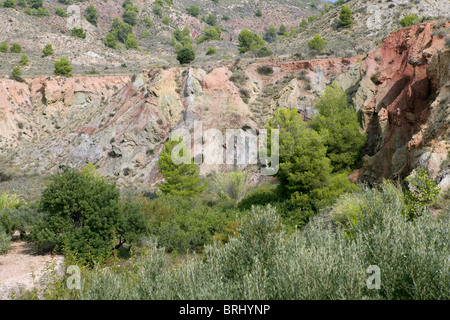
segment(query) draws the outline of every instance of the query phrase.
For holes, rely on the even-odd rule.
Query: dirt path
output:
[[[42,275],[50,265],[60,266],[63,260],[63,256],[50,255],[48,254],[44,255],[38,254],[36,248],[31,244],[25,242],[17,241],[11,244],[10,250],[7,255],[0,255],[0,300],[9,299],[9,295],[13,292],[16,292],[22,288],[27,290],[31,289],[36,282]]]

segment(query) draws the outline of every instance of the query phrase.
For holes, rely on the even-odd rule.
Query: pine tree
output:
[[[327,148],[327,156],[331,161],[334,171],[339,171],[352,168],[359,159],[360,152],[365,142],[365,135],[360,132],[357,115],[353,107],[347,103],[347,96],[345,92],[338,87],[336,83],[327,87],[325,91],[317,102],[315,107],[320,112],[310,123],[311,128],[325,136],[325,145]]]
[[[97,23],[98,17],[96,8],[91,4],[86,8],[85,16],[88,21],[94,25],[97,26]]]
[[[48,56],[53,54],[54,52],[52,45],[53,44],[47,44],[43,50],[43,53],[44,57]]]
[[[56,60],[54,64],[55,69],[54,72],[56,75],[71,76],[72,76],[72,73],[71,72],[73,68],[70,64],[69,59],[65,57],[61,57],[61,59],[60,60]]]
[[[199,195],[204,190],[205,185],[201,180],[196,164],[192,162],[192,159],[190,153],[183,140],[176,136],[175,136],[165,143],[165,145],[158,162],[159,169],[166,182],[158,184],[158,188],[165,194],[170,194],[179,195],[187,197],[191,197]]]
[[[349,28],[354,22],[351,17],[352,13],[351,9],[346,5],[343,5],[342,4],[339,18],[340,22],[340,26],[344,28]]]

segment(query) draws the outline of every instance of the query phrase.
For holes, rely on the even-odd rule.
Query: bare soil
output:
[[[20,292],[22,290],[30,290],[42,276],[52,265],[57,266],[61,265],[63,258],[62,256],[47,254],[40,254],[34,245],[20,241],[16,241],[11,244],[10,250],[7,255],[0,255],[0,300],[6,300],[11,299],[11,294]]]

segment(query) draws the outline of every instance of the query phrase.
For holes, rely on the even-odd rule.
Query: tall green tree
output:
[[[327,149],[324,143],[324,137],[317,132],[309,129],[299,113],[294,109],[279,109],[269,121],[266,129],[279,129],[279,169],[277,174],[283,193],[294,200],[306,205],[309,201],[309,194],[311,191],[321,189],[327,186],[331,175],[332,169],[330,161],[326,156]]]
[[[187,12],[192,16],[197,18],[199,16],[200,10],[197,6],[193,5],[191,5],[191,6],[187,8]]]
[[[96,26],[97,26],[97,22],[98,18],[97,10],[92,3],[86,8],[85,15],[86,19],[91,23]]]
[[[191,197],[199,195],[204,190],[205,186],[200,177],[197,169],[197,165],[193,162],[190,153],[182,139],[177,136],[175,136],[165,143],[165,145],[158,162],[159,170],[166,182],[158,184],[158,188],[165,194],[170,194],[179,195],[187,197]],[[178,164],[177,158],[184,161]]]
[[[60,60],[56,60],[54,63],[54,72],[56,75],[69,76],[69,77],[72,76],[71,70],[72,72],[73,68],[70,63],[69,59],[66,57],[61,57]]]
[[[366,138],[365,134],[361,133],[357,115],[352,105],[348,105],[346,93],[334,83],[328,87],[317,102],[315,106],[319,113],[310,123],[311,128],[322,134],[325,138],[324,142],[327,149],[327,156],[331,161],[334,171],[340,171],[353,168],[359,159],[361,150],[365,142]]]
[[[243,29],[239,34],[238,38],[239,44],[238,43],[240,53],[244,53],[251,50],[256,50],[264,46],[265,46],[265,42],[259,34],[255,34],[251,31],[247,29]]]
[[[352,10],[346,5],[342,5],[339,17],[340,26],[344,28],[349,28],[354,22],[352,18],[351,19],[352,14]]]

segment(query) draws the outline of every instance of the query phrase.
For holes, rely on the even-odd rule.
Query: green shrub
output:
[[[103,40],[103,42],[105,45],[106,46],[115,49],[117,48],[117,41],[118,41],[117,37],[115,33],[109,32]]]
[[[144,22],[147,28],[148,26],[148,28],[152,27],[153,23],[149,17],[145,17],[144,20]]]
[[[260,8],[257,8],[257,10],[255,14],[256,17],[262,17],[262,12]]]
[[[139,11],[138,7],[136,6],[130,5],[126,5],[125,10],[123,15],[123,19],[124,23],[126,23],[132,26],[134,26],[137,22],[137,18]]]
[[[256,53],[257,57],[265,57],[270,56],[274,53],[271,50],[266,47],[261,47],[263,48],[258,49]]]
[[[200,10],[197,6],[193,5],[192,5],[187,8],[187,12],[192,16],[197,18],[199,16]]]
[[[86,9],[85,13],[85,17],[87,21],[88,21],[94,25],[97,26],[97,24],[98,16],[97,11],[93,4],[90,4]]]
[[[351,17],[352,13],[352,10],[346,5],[342,5],[339,17],[339,21],[340,27],[347,28],[349,28],[354,22]]]
[[[135,49],[139,51],[141,50],[139,49],[136,37],[133,35],[135,34],[129,33],[127,39],[125,43],[125,48],[128,49]]]
[[[243,29],[239,34],[238,38],[239,44],[238,43],[240,53],[244,53],[250,50],[256,50],[260,48],[265,46],[265,42],[259,34],[255,34],[249,30],[247,29]]]
[[[278,31],[278,35],[285,35],[287,32],[286,26],[283,24],[281,24]]]
[[[22,52],[22,48],[20,44],[16,43],[13,43],[10,48],[10,52],[13,53],[20,53]]]
[[[178,60],[180,64],[187,64],[191,62],[195,59],[195,52],[193,48],[187,47],[182,47],[181,49],[177,51],[177,60]]]
[[[216,18],[213,14],[209,14],[206,18],[205,22],[210,25],[213,26],[215,26],[217,24],[217,20]]]
[[[406,208],[406,214],[408,218],[413,220],[421,216],[430,212],[428,206],[437,200],[440,192],[440,189],[435,181],[429,177],[428,173],[424,168],[419,168],[411,173],[405,180],[407,187],[405,192]]]
[[[5,0],[3,3],[3,7],[8,8],[14,8],[16,7],[16,3],[15,0]]]
[[[250,181],[250,175],[241,171],[233,171],[226,173],[222,173],[218,172],[213,175],[208,181],[208,192],[214,196],[215,201],[225,203],[230,203],[235,206],[251,191],[252,187]]]
[[[163,247],[169,252],[175,252],[183,254],[189,251],[202,251],[205,244],[209,244],[213,243],[214,237],[226,233],[232,217],[226,211],[219,211],[202,205],[200,202],[178,196],[163,196],[155,200],[142,202],[142,211],[148,219],[149,223],[149,235],[155,237],[158,241],[158,245]]]
[[[360,157],[361,150],[365,143],[365,135],[361,134],[358,119],[356,112],[352,106],[348,105],[346,93],[335,83],[326,87],[325,91],[317,102],[315,106],[319,113],[310,123],[311,128],[325,135],[326,139],[325,144],[327,148],[327,156],[330,160],[335,172],[354,168]]]
[[[123,43],[125,43],[128,37],[128,35],[133,33],[133,28],[130,24],[120,21],[120,19],[116,17],[115,19],[114,17],[113,23],[111,27],[110,33],[114,35],[117,39],[119,41]]]
[[[68,16],[67,11],[62,8],[56,8],[55,11],[56,15],[57,15],[64,18]]]
[[[76,27],[72,29],[71,34],[73,36],[78,37],[83,39],[87,38],[85,37],[87,36],[85,31],[82,27],[78,28],[76,28]]]
[[[7,53],[8,51],[8,45],[6,41],[5,41],[1,43],[0,44],[0,52]]]
[[[61,57],[60,60],[56,60],[54,63],[54,74],[58,75],[67,76],[72,76],[71,70],[72,72],[73,68],[70,64],[70,63],[69,59],[65,57]]]
[[[43,0],[28,0],[28,4],[34,9],[38,9],[43,7]]]
[[[370,78],[373,83],[377,85],[380,84],[379,77],[379,73],[377,72],[375,73],[373,73]]]
[[[200,37],[198,39],[198,43],[201,43],[205,41],[217,40],[221,40],[222,39],[221,36],[222,31],[220,27],[218,26],[213,26],[215,27],[205,28],[204,30],[204,34]]]
[[[162,21],[165,25],[169,25],[170,23],[170,18],[168,16],[164,16],[162,20]]]
[[[37,203],[33,203],[29,205],[23,205],[19,207],[7,209],[0,215],[2,219],[3,223],[3,228],[8,234],[12,236],[15,232],[15,231],[19,231],[21,239],[22,238],[26,237],[27,232],[31,231],[35,225],[37,225],[43,221],[45,216],[45,213],[39,210]]]
[[[327,41],[323,39],[320,35],[316,34],[312,39],[307,42],[310,49],[320,52],[322,52],[327,44]]]
[[[202,182],[197,169],[197,165],[193,163],[189,151],[181,138],[177,136],[174,136],[168,141],[166,143],[159,159],[158,166],[160,172],[166,181],[157,185],[160,190],[165,194],[169,194],[190,197],[194,197],[200,194],[204,190],[205,186]],[[175,156],[175,152],[179,152],[176,155],[178,159],[173,159],[172,152]],[[180,50],[186,49],[185,47]],[[174,147],[176,151],[173,151]]]
[[[10,77],[13,79],[17,81],[21,81],[22,71],[21,72],[20,67],[14,67],[12,70]]]
[[[215,47],[211,46],[209,47],[208,48],[206,54],[207,55],[211,55],[216,53],[216,51]]]
[[[27,66],[29,62],[29,59],[27,55],[23,54],[22,54],[20,62],[19,61],[20,66]]]
[[[415,14],[410,14],[412,15],[405,15],[400,21],[399,19],[399,24],[403,27],[407,27],[411,26],[420,22],[420,20],[419,16]]]
[[[52,45],[53,44],[47,44],[44,48],[42,52],[43,52],[44,57],[46,57],[53,54],[54,52]]]
[[[267,75],[265,76],[273,74],[274,71],[272,67],[270,66],[261,66],[257,68],[257,72],[261,75]]]
[[[4,255],[8,253],[11,243],[11,238],[3,229],[1,225],[0,226],[0,255]]]
[[[43,191],[40,203],[41,210],[46,213],[44,221],[35,225],[30,234],[30,240],[40,247],[53,247],[53,250],[77,256],[81,263],[90,263],[107,258],[124,243],[136,238],[136,233],[145,232],[145,219],[133,206],[120,204],[120,192],[114,184],[110,184],[88,165],[81,173],[71,169],[65,168],[62,172],[53,176],[50,185]]]

